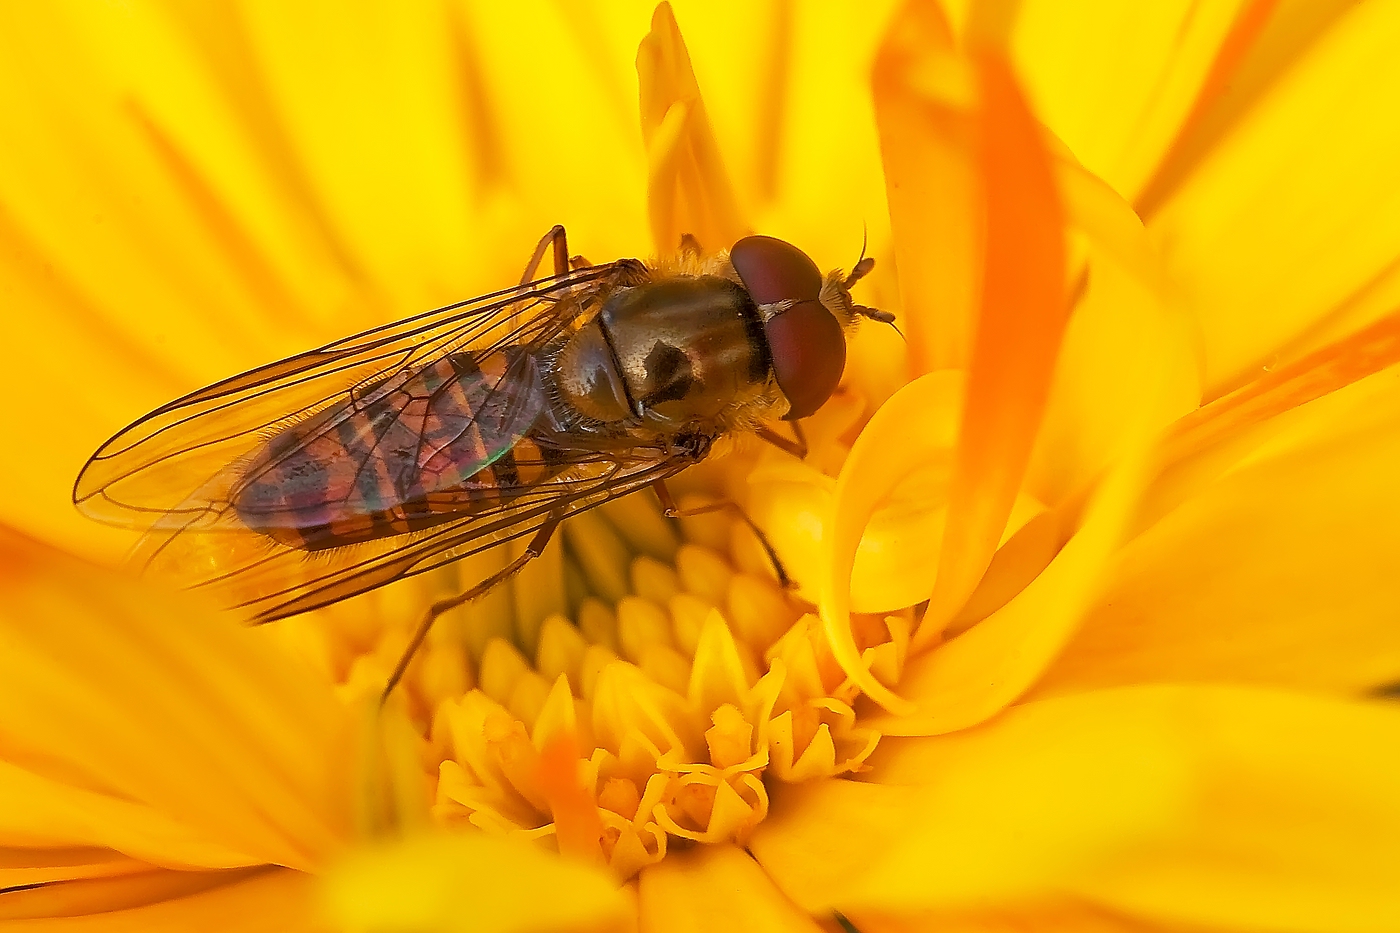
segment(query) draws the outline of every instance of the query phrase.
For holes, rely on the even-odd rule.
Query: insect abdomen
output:
[[[426,529],[449,520],[488,511],[556,471],[554,457],[526,434],[539,410],[532,397],[536,390],[532,361],[515,357],[501,361],[492,372],[482,372],[466,353],[447,357],[415,375],[365,391],[332,417],[292,426],[271,438],[247,470],[233,503],[245,526],[291,548],[315,551]]]

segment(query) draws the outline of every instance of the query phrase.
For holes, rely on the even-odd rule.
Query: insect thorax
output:
[[[553,360],[553,378],[558,398],[586,422],[602,426],[641,425],[667,433],[690,427],[722,434],[754,416],[752,410],[777,404],[771,389],[771,361],[757,308],[747,292],[731,279],[716,274],[667,276],[613,293],[590,322],[572,335]]]

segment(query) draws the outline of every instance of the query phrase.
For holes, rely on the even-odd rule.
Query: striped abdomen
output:
[[[483,372],[469,354],[448,355],[419,372],[397,376],[353,393],[350,401],[301,424],[291,425],[267,440],[249,466],[234,493],[234,506],[244,525],[286,545],[306,550],[319,550],[424,529],[445,521],[489,510],[557,471],[556,457],[527,436],[544,411],[545,397],[536,359],[524,353],[495,354]]]

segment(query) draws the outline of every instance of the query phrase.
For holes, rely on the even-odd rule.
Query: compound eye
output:
[[[791,420],[807,417],[820,408],[835,390],[843,373],[846,351],[843,331],[835,317],[819,301],[810,300],[801,302],[764,324],[772,359],[774,377],[790,404],[790,410],[783,418]]]
[[[765,236],[748,236],[736,242],[730,252],[730,260],[746,289],[757,304],[762,305],[786,300],[803,301],[814,301],[819,298],[823,279],[816,265],[805,253],[783,240]]]

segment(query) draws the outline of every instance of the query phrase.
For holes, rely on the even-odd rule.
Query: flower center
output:
[[[577,591],[571,612],[549,614],[531,636],[518,627],[485,640],[479,651],[463,651],[460,630],[441,622],[400,687],[425,737],[424,759],[436,787],[431,812],[440,824],[536,837],[566,853],[581,847],[623,880],[664,857],[675,844],[742,842],[768,812],[770,796],[780,785],[860,770],[880,736],[857,722],[852,706],[857,692],[832,656],[825,634],[811,607],[780,587],[746,526],[721,516],[681,520],[682,542],[670,541],[671,560],[635,551],[617,525],[618,515],[598,509],[564,533],[565,573]],[[910,619],[900,616],[861,618],[858,633],[874,671],[894,679],[908,639]],[[397,631],[348,667],[347,680],[369,686],[391,662],[402,638]],[[666,527],[657,507],[647,501],[648,522]]]

